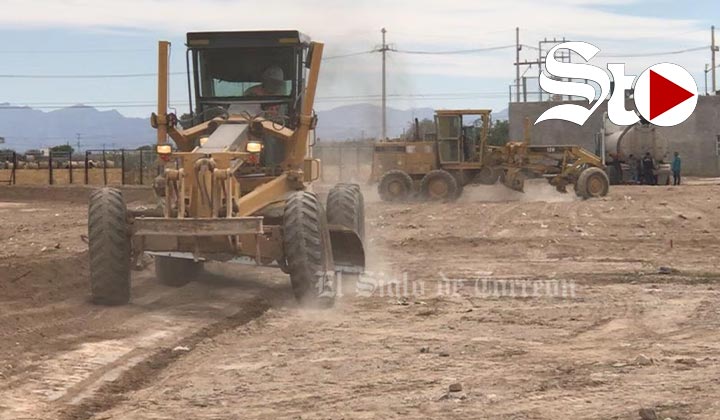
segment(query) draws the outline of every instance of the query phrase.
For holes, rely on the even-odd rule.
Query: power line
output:
[[[17,105],[0,105],[0,110],[39,109],[77,109],[100,108],[148,108],[155,107],[157,103],[152,100],[138,100],[134,101],[99,101],[95,102],[89,101],[73,102],[23,102]],[[396,100],[431,99],[459,99],[483,97],[500,97],[508,94],[504,91],[473,91],[471,92],[444,92],[422,93],[395,93],[387,94],[386,97]],[[347,101],[352,102],[377,100],[381,98],[381,94],[366,94],[364,95],[339,95],[319,97],[315,100],[323,102],[338,102]],[[185,102],[171,102],[170,105],[176,107],[187,105]]]
[[[601,52],[596,56],[600,57],[617,58],[651,57],[656,56],[673,55],[686,53],[691,52],[702,51],[708,49],[709,45],[704,46],[700,46],[691,48],[669,51],[647,52],[629,53],[612,53],[614,52],[606,53]],[[540,48],[525,44],[521,44],[522,48],[527,48],[538,51],[541,49]]]
[[[601,52],[597,55],[603,57],[616,58],[625,58],[644,57],[648,57],[670,55],[674,55],[704,50],[709,49],[709,45],[698,47],[672,51],[656,52],[642,53],[626,54],[604,53]]]
[[[492,51],[513,48],[516,46],[514,45],[505,45],[503,46],[498,46],[482,48],[470,49],[457,50],[439,51],[429,51],[411,50],[407,50],[397,49],[391,48],[389,51],[404,54],[432,55],[448,55],[467,54],[471,54]]]
[[[128,73],[126,74],[97,74],[75,75],[30,75],[8,74],[0,74],[0,78],[11,79],[97,79],[120,78],[134,78],[157,77],[157,73]],[[186,72],[170,72],[170,76],[186,75]]]
[[[0,50],[0,54],[20,54],[24,55],[41,54],[89,54],[108,53],[153,52],[156,50],[152,49],[86,49],[84,50]]]
[[[372,49],[372,50],[343,54],[331,56],[323,57],[323,60],[331,60],[344,58],[362,55],[369,54],[381,51],[377,49]]]

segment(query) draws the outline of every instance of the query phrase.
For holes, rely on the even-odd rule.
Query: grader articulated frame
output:
[[[164,284],[182,286],[196,275],[205,260],[253,262],[258,265],[276,265],[289,275],[297,299],[323,305],[333,302],[335,294],[335,270],[362,272],[365,261],[363,245],[364,221],[363,197],[357,184],[339,184],[330,190],[326,209],[308,186],[319,177],[320,161],[311,157],[310,138],[317,122],[313,107],[324,44],[311,41],[298,31],[268,31],[264,32],[208,32],[187,34],[188,64],[190,98],[191,114],[180,123],[176,115],[168,112],[168,68],[170,42],[159,42],[158,110],[150,119],[157,132],[157,152],[165,164],[165,172],[154,183],[161,204],[158,210],[127,211],[119,190],[101,189],[91,196],[89,220],[92,295],[94,301],[103,304],[123,304],[129,300],[131,259],[136,261],[146,252],[154,253],[157,278]],[[168,136],[174,141],[176,149],[168,142]]]

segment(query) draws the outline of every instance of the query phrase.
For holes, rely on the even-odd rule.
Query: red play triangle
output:
[[[651,120],[671,109],[681,103],[694,96],[694,94],[655,72],[650,69],[650,118]]]

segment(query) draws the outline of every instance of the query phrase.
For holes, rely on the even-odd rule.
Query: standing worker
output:
[[[681,159],[678,152],[674,152],[674,157],[672,161],[671,167],[673,175],[673,185],[680,185],[681,181]]]
[[[644,184],[649,185],[656,185],[654,171],[655,167],[653,159],[648,151],[642,159],[642,170],[644,177]]]
[[[630,180],[633,183],[637,183],[639,180],[639,173],[640,167],[638,159],[633,155],[635,154],[630,154],[627,162],[629,166]]]

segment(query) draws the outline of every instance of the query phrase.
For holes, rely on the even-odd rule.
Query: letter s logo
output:
[[[555,52],[559,49],[568,49],[577,53],[587,61],[593,58],[600,50],[593,45],[585,42],[566,42],[553,47],[546,56],[546,70],[550,75],[563,78],[584,79],[593,81],[600,86],[601,91],[591,110],[579,105],[571,104],[558,105],[547,110],[536,120],[535,125],[542,121],[555,119],[566,120],[582,126],[610,93],[610,78],[604,70],[590,64],[568,63],[558,62],[555,58]],[[583,82],[570,82],[554,80],[542,73],[540,77],[540,85],[542,89],[551,94],[578,96],[586,98],[590,104],[595,98],[596,91],[594,87]]]

